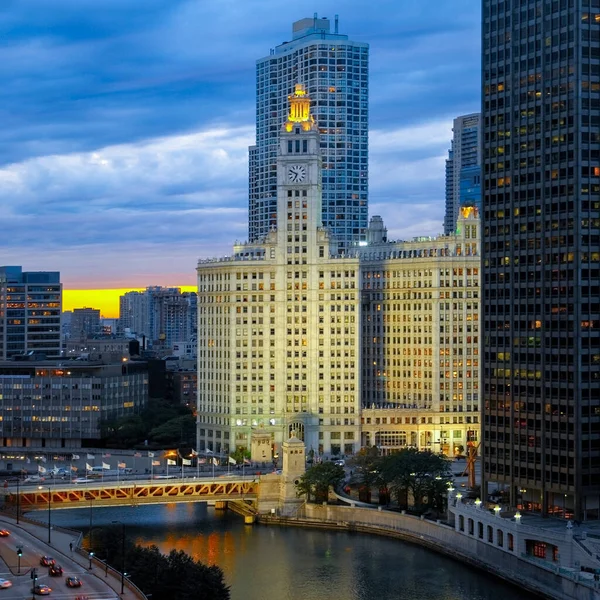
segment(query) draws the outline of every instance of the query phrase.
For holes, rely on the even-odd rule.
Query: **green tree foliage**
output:
[[[345,472],[343,467],[327,461],[312,466],[302,475],[296,487],[299,495],[304,495],[309,502],[314,498],[316,502],[322,502],[327,501],[329,489],[337,486],[345,479]]]
[[[414,508],[420,511],[432,509],[443,511],[444,507],[447,484],[451,479],[451,469],[448,461],[439,455],[426,451],[420,451],[413,448],[407,448],[396,453],[382,458],[379,463],[381,480],[390,490],[396,499],[399,507],[406,510],[409,506],[409,499],[412,499]]]
[[[196,426],[196,420],[191,410],[185,406],[168,402],[163,399],[151,399],[139,415],[134,415],[116,419],[103,421],[101,425],[101,434],[108,447],[123,448],[129,448],[141,445],[147,440],[157,446],[175,445],[195,446]]]
[[[161,554],[157,546],[145,547],[130,544],[126,537],[125,554],[125,566],[129,579],[146,594],[152,594],[152,600],[230,600],[230,591],[225,582],[222,570],[216,566],[208,566],[194,559],[182,551],[173,550],[167,555]],[[122,564],[122,548],[121,527],[111,527],[93,531],[95,553],[119,571]]]
[[[251,453],[243,446],[239,446],[241,447],[236,447],[235,451],[230,454],[231,457],[237,461],[235,462],[239,465],[242,464],[244,459],[248,459],[251,457]]]

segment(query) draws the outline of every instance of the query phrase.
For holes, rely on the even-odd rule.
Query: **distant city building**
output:
[[[280,128],[286,117],[288,105],[287,98],[293,91],[296,83],[303,83],[313,102],[312,110],[320,135],[320,143],[323,155],[322,166],[322,212],[321,221],[335,238],[331,243],[335,254],[339,249],[348,248],[363,239],[368,217],[368,134],[369,46],[366,42],[351,41],[348,36],[338,32],[338,20],[336,15],[333,30],[329,19],[317,17],[316,12],[313,18],[305,18],[293,23],[292,40],[284,42],[271,50],[269,55],[256,62],[256,144],[249,149],[249,240],[253,243],[264,238],[277,224],[277,163]]]
[[[99,336],[95,338],[89,338],[84,340],[70,339],[65,342],[64,353],[65,357],[72,359],[76,359],[92,361],[99,361],[103,363],[113,363],[122,362],[130,357],[132,340],[125,338],[116,338],[109,336]],[[135,346],[139,348],[139,343]]]
[[[353,453],[359,449],[360,371],[360,308],[358,258],[331,258],[329,231],[322,226],[321,195],[322,164],[318,126],[310,116],[310,101],[303,86],[298,85],[291,97],[288,119],[279,135],[279,148],[271,148],[277,156],[277,221],[269,229],[264,242],[234,246],[233,257],[216,260],[201,260],[198,265],[198,448],[228,453],[239,447],[250,449],[253,428],[260,428],[271,437],[273,452],[278,453],[293,431],[310,449],[328,454]]]
[[[3,446],[18,447],[72,448],[97,442],[101,437],[101,421],[136,414],[146,405],[148,396],[148,365],[144,362],[132,362],[109,365],[87,363],[76,361],[48,361],[33,360],[0,362],[0,438]]]
[[[120,297],[120,307],[119,330],[123,332],[127,330],[138,337],[145,336],[150,347],[172,348],[174,341],[190,340],[195,334],[197,323],[197,294],[193,292],[181,292],[181,288],[171,288],[155,286],[146,288],[143,292],[135,291],[128,292]]]
[[[62,291],[59,272],[24,272],[20,266],[2,266],[0,270],[0,360],[7,360],[13,356],[31,352],[44,355],[48,358],[58,358],[61,354],[61,325]]]
[[[453,123],[453,137],[446,165],[446,210],[444,222],[444,231],[447,235],[453,233],[459,214],[459,207],[469,204],[481,208],[481,190],[480,186],[481,150],[482,146],[481,135],[481,117],[480,113],[476,113],[457,117]]]
[[[98,309],[83,307],[85,308],[74,308],[72,314],[70,328],[70,335],[71,339],[82,339],[99,335],[101,332],[100,310]]]
[[[387,242],[387,233],[380,216],[373,217],[367,232],[368,245],[356,250],[360,258],[362,401],[361,425],[363,446],[376,446],[387,452],[410,446],[442,452],[451,456],[464,454],[468,444],[479,440],[480,382],[480,225],[477,209],[468,207],[460,210],[455,233],[434,238],[423,237],[407,242]]]

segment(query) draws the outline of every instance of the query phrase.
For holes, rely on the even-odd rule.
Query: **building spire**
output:
[[[310,131],[314,126],[314,119],[310,113],[310,107],[311,101],[305,89],[304,85],[300,84],[296,84],[295,89],[293,94],[288,96],[289,104],[289,111],[285,127],[285,131],[290,132],[293,130],[294,124],[300,124],[304,131]]]

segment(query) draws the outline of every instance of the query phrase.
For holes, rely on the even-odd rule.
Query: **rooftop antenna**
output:
[[[338,27],[339,15],[336,14],[334,18],[335,20],[335,25],[334,32],[337,36],[338,32]]]

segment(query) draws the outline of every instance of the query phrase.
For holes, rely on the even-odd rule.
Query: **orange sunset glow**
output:
[[[76,308],[81,308],[86,307],[100,309],[102,317],[107,318],[119,318],[119,297],[129,291],[142,291],[146,288],[113,288],[111,289],[63,289],[63,311],[70,311]],[[168,287],[179,287],[183,292],[196,291],[196,286],[165,286]]]

